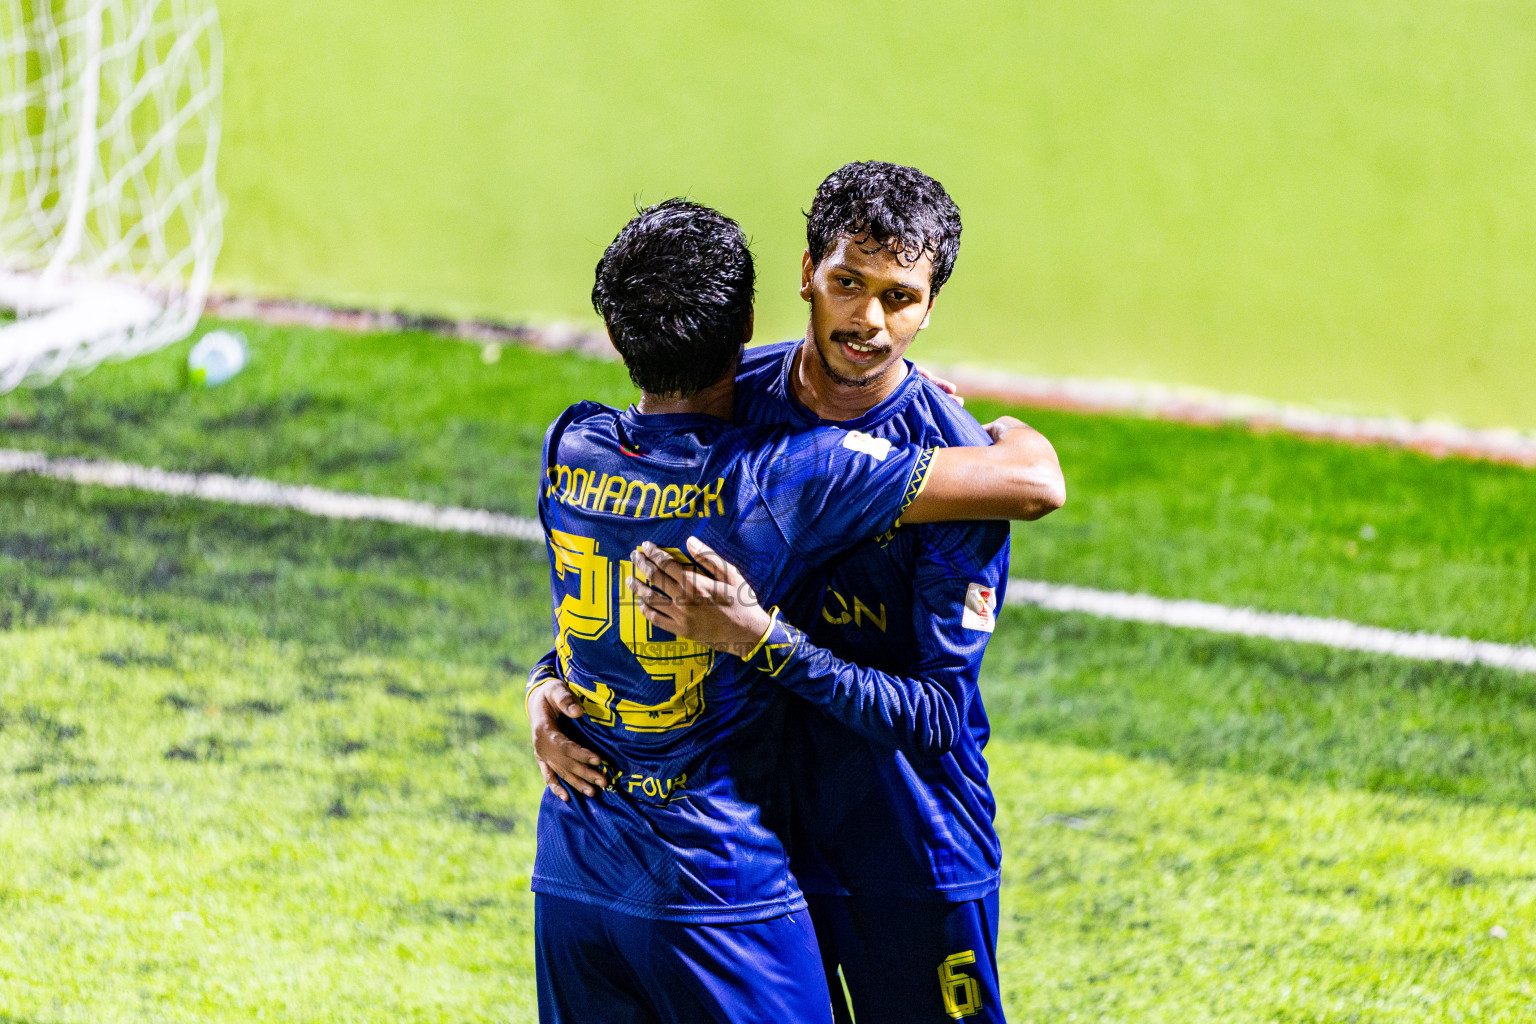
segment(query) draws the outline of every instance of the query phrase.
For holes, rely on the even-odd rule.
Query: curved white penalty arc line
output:
[[[1433,634],[1398,631],[1340,620],[1260,611],[1191,600],[1178,600],[1023,579],[1009,579],[1008,599],[1060,612],[1083,613],[1099,617],[1324,646],[1418,660],[1482,665],[1523,672],[1536,672],[1536,648]],[[76,483],[256,506],[294,510],[325,518],[380,521],[445,532],[455,532],[544,543],[543,529],[537,520],[489,510],[439,506],[424,502],[280,483],[262,478],[182,473],[118,462],[55,458],[34,452],[0,449],[0,474],[27,473]]]

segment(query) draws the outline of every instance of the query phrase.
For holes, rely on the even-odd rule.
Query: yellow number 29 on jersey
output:
[[[556,648],[563,674],[593,722],[637,732],[662,732],[689,727],[704,709],[703,681],[715,664],[716,652],[687,639],[656,640],[654,627],[640,612],[637,600],[621,582],[634,572],[628,559],[614,561],[599,552],[596,540],[557,530],[549,531],[557,577],[568,584],[556,612]],[[571,681],[572,639],[597,640],[612,625],[615,582],[618,586],[620,638],[647,677],[671,685],[671,696],[659,704],[647,704],[619,697],[612,688],[600,682],[587,686]],[[686,565],[691,562],[681,551],[666,549]],[[569,572],[578,576],[573,586],[566,578]]]

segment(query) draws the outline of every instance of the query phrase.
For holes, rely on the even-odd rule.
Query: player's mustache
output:
[[[830,339],[836,343],[856,343],[866,345],[873,345],[879,352],[884,353],[890,350],[889,346],[878,345],[872,341],[865,341],[859,332],[839,330],[835,330],[830,333]]]

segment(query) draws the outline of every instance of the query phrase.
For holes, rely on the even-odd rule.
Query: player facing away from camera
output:
[[[786,601],[841,550],[906,521],[1023,516],[1036,506],[1035,439],[1017,429],[990,448],[938,450],[829,427],[801,430],[733,425],[734,380],[743,344],[750,336],[754,267],[737,224],[707,207],[674,199],[641,212],[622,230],[599,262],[593,300],[642,395],[638,404],[623,412],[585,401],[561,414],[546,434],[539,511],[549,545],[558,670],[585,712],[567,725],[581,745],[597,752],[606,786],[563,800],[548,792],[541,806],[533,881],[540,1013],[543,1021],[830,1021],[832,1011],[811,923],[789,868],[781,725],[786,689],[770,680],[793,652],[765,635],[737,658],[656,630],[629,585],[639,538],[679,550],[693,536],[740,567],[765,601]],[[826,704],[825,680],[807,678],[803,695]]]
[[[842,708],[795,703],[786,760],[793,784],[793,868],[809,903],[839,1020],[848,1020],[838,976],[841,971],[859,1021],[1003,1020],[996,951],[1000,851],[983,749],[990,734],[976,681],[1007,582],[1010,531],[1000,522],[913,524],[909,516],[902,526],[863,543],[835,563],[828,587],[807,606],[806,594],[790,595],[769,635],[792,652],[778,678],[799,690],[809,675],[845,702]],[[804,340],[748,350],[737,383],[738,421],[810,427],[833,423],[894,444],[941,446],[986,444],[988,434],[952,400],[902,358],[952,271],[960,237],[959,212],[940,184],[913,168],[858,162],[835,171],[819,188],[809,214],[801,291],[812,307]],[[739,600],[689,600],[712,584],[668,555],[647,547],[639,560],[655,584],[637,591],[644,615],[676,634],[727,646],[760,634],[769,613]],[[1060,505],[1064,493],[1054,455],[1045,444],[1039,468],[1054,485],[1041,489],[1032,519]],[[552,750],[557,768],[580,781],[580,759]],[[696,556],[720,578],[732,570],[700,550]],[[867,702],[870,694],[909,694],[905,704]],[[533,704],[535,715],[549,712],[564,698],[550,685],[555,701]],[[785,619],[811,632],[808,640]]]

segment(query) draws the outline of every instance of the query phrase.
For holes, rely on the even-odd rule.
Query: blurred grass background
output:
[[[592,264],[635,204],[684,192],[740,218],[760,255],[760,338],[799,335],[804,311],[795,293],[805,209],[821,177],[850,158],[917,164],[944,182],[965,211],[962,259],[918,354],[929,361],[1198,385],[1342,409],[1450,417],[1469,424],[1536,427],[1536,186],[1536,9],[1512,2],[1366,0],[993,5],[945,0],[910,9],[860,0],[831,6],[795,0],[741,6],[670,0],[639,6],[608,2],[306,3],[299,0],[221,0],[228,55],[221,184],[231,203],[218,284],[228,290],[524,321],[594,320],[587,302]]]

